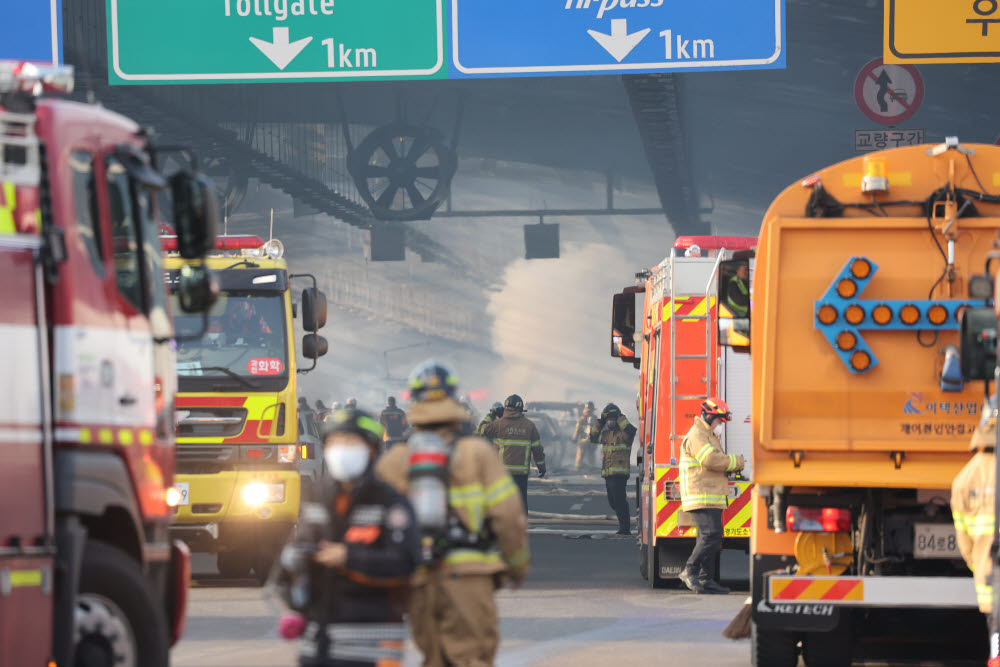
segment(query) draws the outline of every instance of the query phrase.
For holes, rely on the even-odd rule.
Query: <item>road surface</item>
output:
[[[523,589],[498,594],[502,642],[497,664],[553,666],[636,664],[644,660],[665,661],[695,667],[745,667],[749,662],[749,643],[724,640],[719,633],[743,605],[746,595],[746,559],[741,552],[725,552],[722,571],[727,578],[743,578],[742,589],[727,596],[699,596],[680,590],[653,590],[638,576],[636,540],[612,535],[617,525],[595,522],[539,523],[534,519],[531,538],[534,571]],[[276,619],[282,610],[280,603],[249,583],[218,580],[213,557],[197,555],[194,562],[197,585],[192,591],[186,636],[173,652],[174,667],[276,667],[295,664],[295,645],[277,638]],[[578,478],[533,484],[529,504],[531,511],[589,516],[610,514],[599,478]],[[419,654],[411,645],[406,665],[420,665]]]

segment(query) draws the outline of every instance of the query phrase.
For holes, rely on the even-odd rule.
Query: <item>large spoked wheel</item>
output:
[[[398,221],[428,219],[448,195],[452,179],[457,169],[457,156],[437,130],[400,123],[396,123],[376,128],[350,154],[348,162],[349,170],[359,192],[375,217],[381,220]]]
[[[168,667],[169,638],[163,609],[156,601],[137,564],[120,550],[97,541],[88,541],[82,562],[80,590],[77,597],[75,612],[75,667]]]

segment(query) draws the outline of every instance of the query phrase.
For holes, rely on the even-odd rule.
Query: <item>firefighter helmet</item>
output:
[[[377,450],[380,446],[384,431],[382,425],[370,415],[364,411],[347,408],[332,413],[330,418],[324,422],[322,436],[324,440],[335,433],[352,433],[360,436],[371,446]]]
[[[617,420],[622,414],[620,409],[615,403],[608,403],[602,411],[601,416],[601,421],[613,420]]]
[[[503,404],[499,402],[494,402],[491,407],[490,412],[495,418],[499,418],[503,414],[504,408]]]
[[[410,392],[411,400],[418,402],[443,399],[455,397],[458,385],[458,377],[450,367],[433,359],[429,359],[419,364],[411,373],[408,381]]]
[[[389,396],[387,399],[387,406],[390,407],[396,407],[396,398],[393,396]]]
[[[505,408],[520,412],[524,410],[524,404],[522,399],[518,394],[513,394],[508,396],[504,403]]]
[[[732,421],[732,414],[728,406],[722,399],[716,397],[712,397],[705,400],[701,405],[702,418],[711,425],[716,419],[721,419],[725,422]]]

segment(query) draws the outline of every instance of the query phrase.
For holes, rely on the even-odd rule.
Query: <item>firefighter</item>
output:
[[[527,496],[527,487],[530,470],[530,462],[533,457],[540,479],[546,475],[545,455],[538,430],[534,423],[523,415],[524,405],[520,396],[512,394],[505,401],[502,416],[486,426],[483,431],[483,436],[497,448],[501,460],[519,488],[525,511],[528,507]]]
[[[477,435],[483,435],[486,426],[502,416],[504,410],[503,405],[499,402],[494,402],[489,411],[480,423],[476,431]]]
[[[731,277],[727,283],[725,299],[726,304],[732,312],[734,318],[748,318],[750,305],[749,288],[749,263],[741,263],[736,270],[736,274]]]
[[[351,410],[357,410],[357,398],[351,397],[347,399],[345,404],[345,408]]]
[[[697,529],[696,544],[679,578],[689,589],[697,593],[728,594],[730,590],[717,583],[716,561],[722,546],[723,529],[722,516],[724,509],[728,507],[728,474],[742,470],[746,464],[742,456],[724,453],[720,439],[725,425],[733,418],[726,403],[718,398],[708,398],[701,405],[701,416],[697,417],[682,442],[680,464],[680,484],[683,510],[690,513]]]
[[[573,434],[573,439],[577,444],[576,456],[574,466],[574,472],[579,472],[582,464],[585,459],[591,459],[591,453],[595,448],[593,447],[589,437],[596,420],[594,402],[588,401],[585,406],[581,416],[575,426]]]
[[[975,454],[955,478],[952,485],[951,506],[959,549],[974,578],[979,608],[986,615],[992,627],[993,591],[991,581],[993,562],[991,551],[994,533],[994,513],[995,453],[997,410],[995,393],[983,407],[981,419],[971,439],[970,450]],[[998,628],[990,627],[991,640]]]
[[[409,385],[413,402],[407,416],[415,432],[410,439],[434,434],[440,437],[447,456],[445,481],[447,485],[442,500],[463,538],[434,541],[425,566],[414,575],[408,614],[414,641],[423,653],[425,667],[492,665],[500,638],[493,594],[507,579],[518,588],[530,569],[525,513],[514,483],[490,446],[479,437],[465,434],[466,411],[455,398],[458,379],[448,367],[430,359],[413,370]],[[377,464],[377,473],[401,492],[410,493],[411,467],[411,444],[404,441],[387,452]],[[425,536],[425,547],[432,538]]]
[[[631,447],[637,430],[628,421],[615,404],[609,403],[591,428],[590,433],[590,442],[602,444],[602,476],[605,480],[608,502],[618,518],[619,526],[618,535],[630,535],[630,511],[627,495],[627,483],[629,478]]]
[[[325,406],[321,399],[317,399],[314,404],[317,422],[323,422],[326,418],[330,412],[330,409]]]
[[[374,463],[379,452],[382,428],[374,418],[361,411],[343,410],[334,413],[323,427],[324,453],[328,475],[321,486],[322,502],[305,505],[296,537],[283,551],[279,560],[278,589],[286,603],[305,619],[299,662],[301,666],[320,667],[401,664],[406,633],[403,617],[410,578],[420,561],[420,532],[414,513],[406,497],[374,474]]]
[[[390,395],[387,399],[387,405],[380,415],[380,422],[385,430],[384,440],[387,448],[391,447],[402,439],[408,426],[405,412],[397,406],[396,398]]]

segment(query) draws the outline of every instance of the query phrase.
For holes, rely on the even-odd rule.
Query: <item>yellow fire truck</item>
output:
[[[179,392],[176,402],[178,447],[176,483],[181,495],[172,530],[196,551],[217,552],[219,572],[226,578],[245,578],[252,573],[262,582],[296,522],[299,513],[300,479],[298,468],[296,377],[298,372],[292,325],[297,310],[291,299],[290,279],[311,278],[314,284],[302,293],[303,355],[314,363],[327,351],[327,342],[316,333],[326,321],[326,301],[311,275],[289,275],[280,241],[251,236],[220,236],[205,263],[218,279],[219,295],[212,308],[202,316],[185,314],[182,308],[174,307],[175,323],[181,340],[177,353]],[[171,286],[177,284],[184,269],[172,237],[164,236],[161,243],[168,256],[164,263]]]

